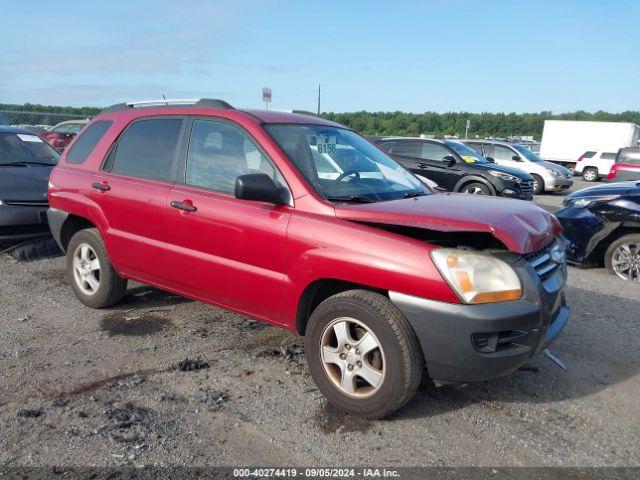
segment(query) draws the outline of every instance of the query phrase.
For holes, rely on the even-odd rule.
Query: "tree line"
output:
[[[640,124],[640,111],[627,111],[620,113],[611,113],[600,111],[593,113],[582,111],[558,114],[547,111],[536,113],[485,113],[451,112],[444,113],[428,112],[418,114],[399,112],[362,112],[336,113],[332,112],[323,114],[324,118],[346,125],[366,135],[399,136],[416,136],[420,134],[430,134],[438,136],[451,135],[464,136],[466,121],[470,120],[469,136],[492,137],[504,138],[514,136],[533,135],[536,140],[541,140],[544,121],[554,119],[567,120],[629,122]]]
[[[415,136],[421,134],[429,134],[438,136],[451,135],[464,136],[466,121],[470,120],[469,136],[492,137],[506,137],[526,135],[533,135],[536,140],[541,138],[544,120],[551,119],[628,122],[640,124],[640,111],[627,111],[620,113],[612,113],[601,111],[593,113],[582,111],[558,114],[547,111],[536,113],[489,113],[449,112],[445,113],[429,112],[422,113],[388,112],[373,112],[362,111],[341,113],[331,112],[321,114],[325,118],[346,125],[366,135],[384,135]],[[0,110],[7,110],[31,112],[43,112],[73,115],[92,116],[98,114],[102,108],[96,107],[71,107],[44,105],[26,103],[21,105],[11,104],[0,104]]]

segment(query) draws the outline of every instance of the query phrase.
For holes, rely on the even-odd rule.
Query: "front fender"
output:
[[[294,215],[290,221],[285,257],[285,270],[283,296],[285,321],[294,328],[298,303],[307,286],[316,281],[326,279],[338,280],[384,290],[392,290],[412,295],[454,303],[460,302],[457,296],[444,280],[432,262],[429,253],[431,246],[421,241],[354,222],[331,218],[304,218]]]

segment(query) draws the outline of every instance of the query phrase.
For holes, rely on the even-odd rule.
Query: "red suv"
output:
[[[74,140],[51,175],[49,221],[56,240],[67,253],[68,271],[75,294],[85,306],[104,308],[124,299],[128,278],[263,320],[305,336],[306,354],[311,375],[330,402],[342,410],[369,417],[384,417],[402,406],[414,395],[424,372],[437,384],[486,380],[513,372],[552,342],[569,318],[563,290],[567,275],[561,226],[554,216],[529,202],[433,192],[385,153],[352,130],[315,116],[274,112],[238,110],[219,100],[200,100],[190,105],[121,104],[106,109]]]
[[[626,181],[636,181],[640,180],[640,148],[629,147],[627,148],[621,148],[618,152],[616,156],[615,162],[612,166],[608,176],[608,180],[617,182]]]

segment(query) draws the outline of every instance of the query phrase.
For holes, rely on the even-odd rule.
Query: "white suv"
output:
[[[608,152],[600,150],[594,151],[587,151],[577,161],[574,172],[578,175],[582,174],[582,178],[586,181],[593,182],[607,176],[612,166],[615,162],[617,152]]]
[[[533,152],[519,144],[505,141],[491,140],[460,140],[488,159],[500,165],[519,169],[531,175],[534,180],[534,194],[539,194],[545,192],[555,192],[569,189],[573,183],[571,173],[565,168],[557,164],[545,161]]]

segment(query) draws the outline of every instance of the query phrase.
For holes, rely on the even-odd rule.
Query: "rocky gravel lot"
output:
[[[22,263],[7,255],[0,255],[0,465],[118,466],[122,465],[203,466],[236,465],[319,466],[379,465],[398,466],[640,466],[640,419],[638,415],[640,392],[640,287],[614,278],[601,269],[583,270],[571,268],[567,294],[572,311],[571,322],[552,349],[568,366],[565,372],[544,357],[533,358],[527,368],[503,379],[455,388],[435,388],[425,381],[414,400],[393,417],[382,421],[369,421],[343,415],[329,407],[308,376],[301,339],[280,329],[142,285],[130,285],[127,300],[113,309],[97,311],[83,307],[72,294],[61,258]],[[544,195],[535,201],[552,210],[560,207],[562,195]]]

